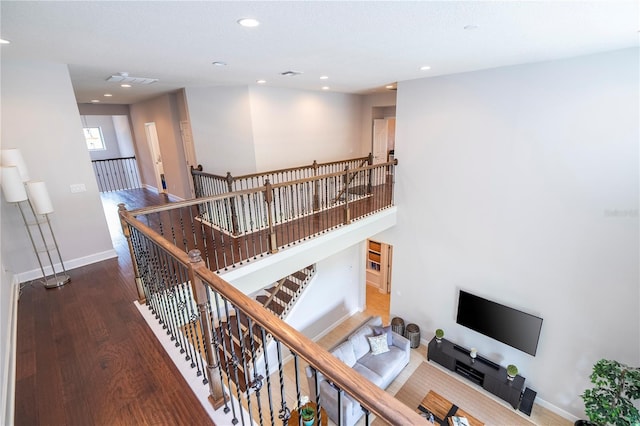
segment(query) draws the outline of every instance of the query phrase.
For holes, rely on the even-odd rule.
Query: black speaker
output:
[[[521,399],[519,407],[519,410],[529,416],[531,415],[532,407],[537,393],[528,387],[526,387]]]

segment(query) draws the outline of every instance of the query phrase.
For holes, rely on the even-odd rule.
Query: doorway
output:
[[[381,316],[384,324],[389,324],[392,269],[393,251],[393,246],[376,240],[369,239],[366,243],[367,250],[366,257],[366,310],[368,314]]]
[[[156,126],[155,122],[151,122],[149,123],[145,123],[145,132],[151,155],[154,168],[154,175],[156,182],[157,193],[167,193],[167,185],[165,179],[161,150],[160,149]]]

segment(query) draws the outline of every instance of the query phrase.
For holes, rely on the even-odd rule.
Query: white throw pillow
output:
[[[390,351],[387,342],[387,338],[386,334],[381,334],[383,335],[369,336],[368,338],[371,349],[372,354],[375,355],[381,354]]]

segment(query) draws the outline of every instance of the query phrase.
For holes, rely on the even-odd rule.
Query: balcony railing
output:
[[[304,371],[308,364],[316,379],[320,374],[332,382],[338,393],[338,406],[347,396],[361,404],[367,426],[374,415],[390,424],[419,424],[424,421],[413,409],[404,405],[357,373],[328,352],[228,283],[213,271],[233,266],[233,261],[244,261],[273,252],[285,245],[293,244],[391,205],[394,162],[276,184],[267,183],[264,187],[129,212],[121,204],[121,221],[131,252],[140,299],[146,303],[193,369],[195,378],[208,387],[210,404],[232,416],[232,424],[288,424],[292,412],[302,405],[303,392],[319,395],[316,383],[314,392],[309,392]],[[367,186],[364,191],[350,191],[357,174],[366,175]],[[231,205],[236,207],[239,221],[238,235],[233,235]],[[293,380],[285,378],[285,366],[293,369]],[[318,396],[314,402],[320,408],[325,403]],[[323,411],[319,410],[318,424],[323,424]],[[335,184],[335,192],[325,189]]]
[[[265,184],[259,187],[138,210],[134,212],[138,220],[153,229],[184,252],[194,249],[199,249],[207,265],[213,271],[226,270],[291,246],[389,207],[393,205],[393,186],[394,170],[397,160],[386,163],[366,166],[282,183],[272,184],[267,180]]]
[[[204,172],[201,165],[191,169],[195,192],[197,198],[223,194],[230,192],[261,187],[267,180],[273,184],[285,183],[301,179],[314,177],[343,171],[347,168],[352,170],[372,164],[373,157],[371,153],[369,156],[318,164],[315,160],[312,164],[302,166],[233,177],[230,172],[223,176]]]
[[[115,158],[99,160],[92,160],[92,164],[100,192],[106,192],[140,188],[141,186],[136,158],[134,157],[122,157],[120,158]]]

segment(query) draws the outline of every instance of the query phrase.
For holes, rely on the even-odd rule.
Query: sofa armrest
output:
[[[405,352],[409,352],[410,348],[410,342],[408,339],[401,335],[397,333],[392,331],[392,345],[397,347],[401,349],[401,350]]]

